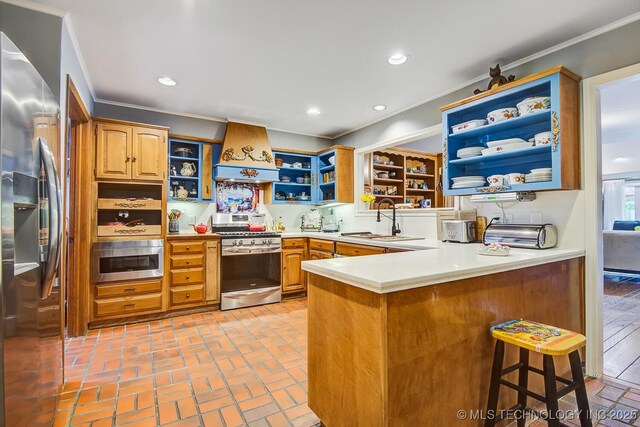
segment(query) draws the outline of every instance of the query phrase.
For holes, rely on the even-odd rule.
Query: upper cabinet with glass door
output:
[[[579,116],[579,76],[560,66],[515,81],[441,108],[443,124],[443,192],[447,196],[518,191],[534,191],[568,189],[578,189],[580,185]]]

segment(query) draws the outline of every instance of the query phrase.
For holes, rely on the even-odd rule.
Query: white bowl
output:
[[[530,147],[534,144],[531,142],[525,142],[521,143],[514,143],[492,147],[482,150],[482,156],[492,155],[504,152],[515,150],[525,149]]]
[[[518,109],[513,107],[505,107],[507,108],[502,108],[492,111],[487,114],[487,120],[490,124],[495,123],[509,119],[514,118],[518,116]]]
[[[552,140],[553,136],[552,132],[548,131],[547,132],[543,132],[539,133],[534,136],[534,141],[536,146],[541,145],[548,145]]]
[[[472,120],[465,122],[452,126],[452,131],[454,134],[462,131],[479,127],[483,126],[487,124],[487,121],[484,119],[479,119],[475,120]]]
[[[517,104],[518,111],[521,116],[541,111],[550,108],[551,101],[550,97],[531,97],[525,99]]]
[[[328,158],[328,160],[329,164],[334,165],[335,165],[335,156],[332,156]]]

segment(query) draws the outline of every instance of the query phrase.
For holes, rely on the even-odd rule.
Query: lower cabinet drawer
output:
[[[147,295],[99,300],[94,300],[94,317],[118,316],[145,311],[149,311],[160,310],[162,307],[162,294],[155,294],[151,295]]]
[[[127,283],[105,284],[95,284],[95,298],[99,299],[142,294],[162,291],[162,283],[161,279],[156,281]]]
[[[314,250],[332,253],[334,252],[334,242],[325,240],[309,238],[309,250]]]
[[[350,256],[357,256],[377,254],[381,254],[387,252],[386,248],[380,247],[361,245],[338,242],[336,244],[336,253],[341,255]]]
[[[181,268],[185,268],[200,267],[204,266],[204,254],[197,255],[172,255],[170,258],[170,269]]]
[[[170,242],[170,254],[181,254],[200,253],[204,253],[206,248],[206,243],[203,241],[189,241],[185,242]]]
[[[329,252],[318,251],[314,250],[309,250],[309,258],[310,260],[329,259],[333,258],[333,254]]]
[[[204,302],[204,286],[186,286],[175,288],[170,289],[170,299],[171,305],[191,304],[200,303]]]
[[[282,239],[282,247],[283,249],[292,248],[304,248],[304,246],[305,238],[284,238],[286,239]]]
[[[187,269],[184,269],[172,271],[170,273],[171,281],[171,285],[191,285],[200,284],[204,282],[204,268],[191,268]]]

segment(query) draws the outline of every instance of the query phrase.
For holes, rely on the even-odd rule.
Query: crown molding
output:
[[[50,6],[44,5],[27,0],[1,0],[1,2],[32,10],[55,16],[62,18],[66,13],[56,8]]]
[[[71,41],[83,75],[88,87],[92,97],[94,104],[96,100],[96,95],[94,87],[91,78],[87,69],[86,63],[82,54],[72,21],[69,12],[63,16],[63,25],[66,26]]]

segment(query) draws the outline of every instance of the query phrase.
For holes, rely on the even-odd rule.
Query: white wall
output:
[[[542,223],[551,223],[558,228],[559,237],[557,247],[562,248],[573,248],[584,249],[585,245],[585,210],[584,192],[580,190],[571,191],[562,191],[540,192],[536,193],[537,199],[532,202],[527,202],[504,204],[507,222],[531,224],[539,222],[536,220],[532,221],[532,213],[534,216],[541,214]],[[495,214],[501,215],[501,209],[495,204],[472,204],[469,197],[463,197],[461,203],[462,209],[477,209],[479,216],[486,216],[489,222]]]

